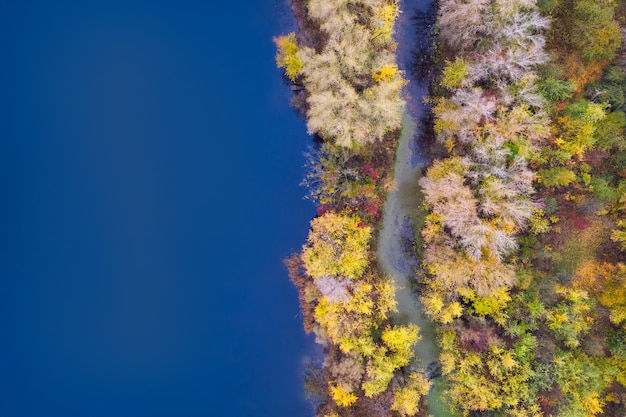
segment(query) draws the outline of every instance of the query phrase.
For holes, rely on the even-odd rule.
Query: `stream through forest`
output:
[[[423,102],[428,93],[428,80],[430,72],[430,57],[433,51],[431,39],[432,27],[436,14],[431,0],[402,0],[401,5],[402,13],[397,21],[396,32],[398,65],[409,81],[404,93],[407,105],[403,120],[402,132],[397,151],[394,175],[397,186],[395,190],[389,193],[385,208],[382,231],[379,237],[377,255],[385,272],[397,285],[396,297],[398,310],[395,319],[402,324],[414,323],[419,327],[421,339],[417,344],[415,350],[417,362],[415,365],[436,369],[439,351],[433,324],[425,315],[417,296],[411,285],[419,262],[416,249],[415,226],[420,216],[421,197],[418,183],[423,169],[427,162],[425,149],[426,135],[423,122],[428,115],[428,105]],[[429,413],[435,417],[453,416],[441,400],[440,379],[433,378],[433,388],[428,396]]]

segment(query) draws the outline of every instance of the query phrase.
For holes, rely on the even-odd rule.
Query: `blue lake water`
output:
[[[274,65],[272,36],[289,29],[290,20],[283,0],[247,0],[235,2],[133,0],[71,1],[20,1],[0,3],[0,193],[0,417],[17,417],[145,417],[170,416],[295,417],[312,415],[302,391],[302,362],[314,350],[312,340],[303,334],[296,290],[289,281],[281,260],[303,244],[315,207],[302,199],[303,154],[309,140],[303,123],[288,105],[290,95]]]

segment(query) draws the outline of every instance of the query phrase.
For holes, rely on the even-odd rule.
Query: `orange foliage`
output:
[[[607,67],[610,62],[609,60],[593,61],[586,65],[578,55],[572,54],[565,58],[565,62],[563,66],[566,70],[567,78],[574,82],[574,92],[579,93],[583,92],[588,84],[598,81],[602,76],[603,70]]]
[[[603,289],[606,281],[606,277],[612,273],[614,266],[607,263],[600,263],[594,259],[587,259],[579,266],[575,273],[571,284],[577,289],[581,289],[586,291],[591,295],[598,295]]]

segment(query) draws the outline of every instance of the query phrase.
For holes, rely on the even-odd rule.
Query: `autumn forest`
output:
[[[428,96],[407,98],[405,88],[416,76],[397,64],[398,35],[395,28],[400,14],[409,12],[400,0],[290,0],[299,31],[275,37],[277,65],[294,91],[292,106],[302,115],[315,142],[306,155],[306,173],[302,182],[317,211],[301,251],[284,260],[299,295],[304,328],[323,346],[324,359],[306,369],[305,389],[318,417],[447,416],[573,417],[626,416],[626,44],[626,3],[615,0],[438,0],[435,4],[427,75]],[[428,107],[418,142],[428,156],[428,164],[415,179],[420,203],[412,226],[415,266],[409,288],[400,288],[382,269],[376,251],[389,193],[399,186],[393,174],[398,142],[406,125],[407,99]],[[397,321],[397,293],[407,289],[436,332],[437,363],[421,363],[415,353],[423,336],[418,324]]]

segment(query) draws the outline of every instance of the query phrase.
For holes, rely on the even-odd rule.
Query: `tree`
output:
[[[626,220],[619,220],[617,224],[618,228],[613,231],[611,236],[611,240],[619,244],[621,250],[626,251]]]
[[[345,407],[349,406],[353,404],[357,401],[357,396],[353,392],[349,392],[345,390],[339,385],[331,385],[330,390],[333,400],[341,407]]]
[[[584,58],[589,61],[596,60],[611,59],[615,57],[615,53],[621,42],[621,32],[618,24],[614,19],[615,2],[611,0],[576,0],[572,12],[572,16],[574,20],[571,32],[571,43],[576,49],[581,50]]]
[[[284,68],[287,76],[294,82],[295,82],[304,65],[303,61],[298,55],[299,48],[296,41],[295,33],[292,33],[274,38],[274,41],[278,49],[278,52],[276,56],[276,63],[279,68]]]
[[[579,346],[581,336],[588,332],[593,322],[590,312],[593,305],[593,300],[589,298],[586,291],[557,285],[555,291],[563,300],[547,312],[546,319],[548,327],[553,330],[558,339],[563,341],[567,347],[574,348]]]
[[[463,50],[472,48],[487,31],[486,23],[492,19],[490,3],[488,0],[444,0],[439,3],[439,12],[438,25],[441,29],[441,36],[454,50]]]
[[[302,259],[307,273],[314,278],[320,278],[326,276],[339,276],[350,279],[356,279],[360,278],[368,264],[368,247],[372,229],[363,225],[358,217],[328,212],[322,216],[318,217],[311,222],[311,231],[307,239],[307,244],[303,247]]]
[[[497,340],[493,340],[485,352],[469,351],[461,348],[455,344],[459,341],[453,339],[441,354],[442,360],[445,364],[442,371],[452,383],[446,391],[454,404],[460,408],[465,414],[474,411],[497,410],[497,415],[509,415],[540,416],[538,407],[530,402],[532,393],[528,382],[534,373],[528,361],[523,361],[514,349],[508,349],[500,345]]]
[[[379,140],[388,132],[400,128],[403,106],[401,91],[404,81],[400,71],[395,70],[394,44],[391,38],[393,23],[399,11],[397,1],[376,1],[310,0],[307,5],[310,17],[319,22],[328,39],[321,49],[303,48],[298,55],[304,64],[302,70],[303,82],[307,92],[308,116],[307,127],[310,134],[316,133],[338,145],[349,148]]]
[[[540,170],[540,175],[541,181],[544,185],[548,187],[561,186],[566,186],[576,180],[576,176],[574,172],[566,168],[560,167],[545,169]]]
[[[413,372],[406,378],[405,385],[396,391],[394,393],[393,403],[391,409],[398,412],[403,417],[415,416],[419,410],[420,399],[429,393],[432,384],[423,373],[417,372]]]
[[[406,326],[402,326],[388,327],[382,331],[382,340],[385,346],[377,348],[368,363],[367,370],[367,377],[362,387],[367,397],[371,397],[382,392],[386,389],[394,375],[395,371],[409,364],[414,354],[413,349],[415,344],[419,339],[419,328],[412,324]]]
[[[393,26],[397,17],[400,13],[400,9],[398,4],[398,0],[392,0],[391,4],[385,4],[375,9],[375,14],[373,19],[376,28],[374,32],[374,38],[381,37],[383,41],[391,41],[391,37],[393,33]]]
[[[458,88],[462,83],[464,79],[468,74],[469,68],[469,63],[465,59],[461,58],[456,58],[454,62],[446,61],[446,64],[443,70],[442,77],[440,83],[443,86],[449,89]]]
[[[610,319],[613,324],[622,326],[626,325],[626,265],[622,263],[618,263],[607,271],[605,275],[606,280],[605,287],[599,298],[601,304],[609,308],[610,312]]]
[[[569,416],[592,417],[602,412],[604,402],[600,399],[599,395],[606,386],[606,381],[602,376],[602,372],[597,363],[587,356],[580,352],[569,352],[557,350],[554,356],[554,372],[556,381],[561,391],[565,397],[565,401],[559,408],[559,415]]]
[[[328,143],[324,143],[319,149],[313,149],[306,154],[308,161],[307,167],[308,171],[301,184],[307,187],[309,191],[308,197],[322,204],[330,204],[339,202],[345,199],[349,202],[360,196],[360,185],[364,179],[354,161],[356,154],[353,150]]]
[[[566,100],[571,97],[574,87],[573,83],[570,81],[557,80],[551,79],[547,79],[540,84],[540,90],[543,95],[549,100],[554,101],[562,101]]]

